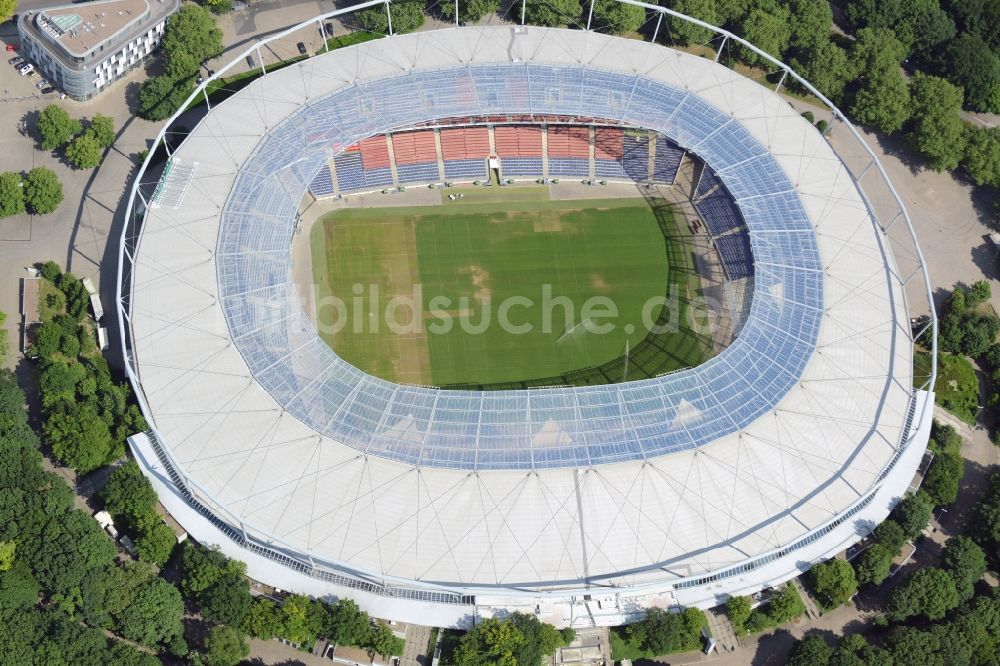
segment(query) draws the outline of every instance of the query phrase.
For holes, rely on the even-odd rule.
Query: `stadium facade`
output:
[[[209,111],[169,158],[153,188],[140,176],[122,242],[120,319],[126,366],[151,429],[130,439],[131,448],[169,511],[196,538],[248,563],[249,575],[277,587],[319,596],[351,596],[376,616],[444,626],[466,624],[474,615],[521,609],[559,626],[627,623],[648,607],[709,606],[783,582],[862,539],[905,493],[924,454],[932,416],[931,378],[913,378],[914,337],[921,333],[933,359],[935,326],[926,271],[905,211],[871,152],[838,111],[834,131],[850,147],[838,149],[775,92],[711,60],[660,46],[591,32],[508,25],[449,29],[394,36],[313,57],[263,77]],[[352,368],[323,343],[303,311],[292,281],[290,247],[302,198],[323,168],[347,148],[370,137],[445,119],[484,118],[506,114],[602,119],[664,136],[711,167],[736,205],[753,254],[753,299],[738,339],[699,367],[620,385],[493,392],[456,391],[392,384]],[[915,334],[911,314],[931,315]]]

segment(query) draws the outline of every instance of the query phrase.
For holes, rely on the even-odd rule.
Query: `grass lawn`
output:
[[[937,378],[934,389],[937,403],[968,424],[974,425],[980,402],[980,386],[974,367],[966,357],[939,353],[938,358]],[[930,355],[923,353],[917,353],[914,358],[914,377],[925,377],[929,375],[929,367]]]
[[[552,202],[545,187],[469,190],[465,199],[436,206],[352,209],[334,212],[314,226],[311,244],[318,296],[333,295],[346,304],[347,310],[319,309],[320,334],[343,359],[368,372],[394,381],[439,385],[514,382],[550,376],[613,361],[640,342],[649,332],[642,311],[648,299],[662,297],[672,279],[689,291],[690,275],[670,276],[667,243],[652,209],[642,197]],[[395,320],[408,330],[391,330],[384,315],[393,297],[419,295],[420,316],[413,317],[409,308],[396,309]],[[701,361],[704,349],[677,361],[679,367]],[[339,318],[344,325],[338,332],[326,326]],[[596,297],[603,299],[586,312],[583,304]],[[604,305],[617,310],[617,316],[602,316]],[[501,314],[512,326],[500,326]],[[608,333],[598,329],[608,323]]]

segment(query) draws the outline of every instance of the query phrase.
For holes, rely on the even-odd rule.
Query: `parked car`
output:
[[[22,76],[24,76],[34,72],[34,66],[30,63],[24,63],[18,66],[18,73]]]
[[[40,90],[47,87],[50,87],[50,84],[46,79],[42,78],[35,84],[38,89]]]
[[[308,54],[307,53],[307,49],[304,43],[303,42],[299,42],[298,44],[297,42],[297,47],[299,54],[304,55]]]
[[[40,92],[43,94],[48,94],[54,92],[55,89],[51,86],[47,86],[40,88]]]
[[[256,68],[256,64],[254,59],[252,55],[248,55],[245,60],[247,64],[251,69]]]
[[[24,62],[23,58],[19,56],[14,56],[8,60],[8,63],[16,67]]]

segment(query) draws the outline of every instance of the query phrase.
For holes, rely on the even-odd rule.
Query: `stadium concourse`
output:
[[[148,208],[136,199],[142,229],[123,243],[122,298],[126,362],[151,429],[129,440],[169,512],[195,537],[247,562],[250,575],[274,586],[319,596],[351,596],[376,616],[443,626],[467,624],[473,616],[521,609],[559,626],[627,623],[646,607],[708,606],[782,582],[856,542],[884,518],[908,486],[926,448],[933,396],[913,388],[912,341],[904,282],[888,240],[848,170],[819,132],[775,93],[710,60],[651,44],[583,31],[500,26],[450,29],[395,36],[320,55],[266,75],[211,110],[173,154]],[[625,160],[625,134],[681,147],[709,165],[696,194],[722,237],[744,227],[747,234],[724,244],[754,285],[751,309],[739,337],[717,356],[695,368],[616,385],[480,393],[398,385],[366,375],[333,354],[308,321],[291,280],[290,248],[300,202],[325,167],[332,182],[373,189],[398,180],[403,166],[430,181],[482,178],[482,152],[498,145],[497,127],[438,128],[433,140],[409,133],[437,120],[511,115],[613,119],[624,139],[592,127],[547,127],[545,143],[565,160]],[[539,159],[541,130],[514,128],[498,136],[516,158]],[[358,157],[353,167],[341,165],[345,153]]]

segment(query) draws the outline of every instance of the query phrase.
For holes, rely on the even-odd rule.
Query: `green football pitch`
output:
[[[625,356],[646,338],[672,283],[690,295],[692,273],[689,255],[672,246],[673,219],[665,203],[655,212],[642,197],[583,200],[551,200],[546,186],[467,191],[464,198],[451,202],[443,191],[441,205],[347,209],[330,213],[314,225],[311,240],[319,333],[338,355],[362,370],[391,381],[438,386],[484,386],[523,382],[562,383],[566,373],[608,364]],[[674,353],[657,372],[698,364],[706,357],[707,346],[683,337],[683,353]],[[628,364],[622,363],[622,379],[628,378]]]

